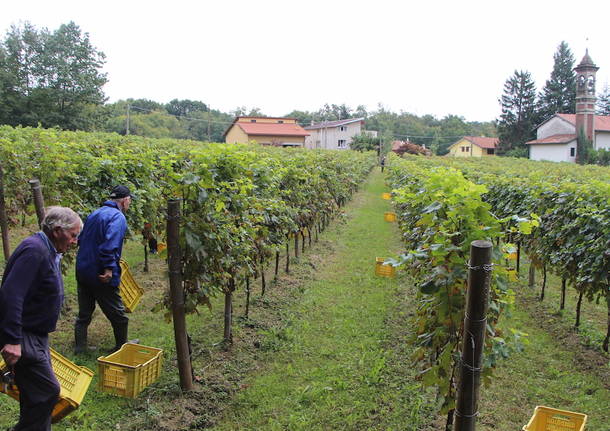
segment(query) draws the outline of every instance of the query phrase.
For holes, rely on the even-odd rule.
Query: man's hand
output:
[[[98,275],[99,280],[103,283],[108,283],[112,278],[112,269],[110,268],[106,268],[104,271],[104,273],[100,275]]]
[[[14,344],[5,344],[0,351],[0,355],[1,354],[5,362],[8,366],[12,366],[17,363],[21,356],[21,344],[12,345]]]

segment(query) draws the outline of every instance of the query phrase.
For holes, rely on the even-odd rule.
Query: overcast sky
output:
[[[554,54],[561,40],[567,41],[578,64],[587,49],[598,67],[597,92],[610,80],[610,34],[608,22],[610,3],[606,1],[579,2],[558,0],[462,1],[312,0],[299,2],[268,0],[197,1],[83,0],[5,0],[0,9],[0,31],[4,34],[12,24],[28,21],[38,28],[57,29],[60,24],[73,21],[89,34],[93,45],[107,56],[105,68],[109,80],[104,90],[110,102],[128,98],[145,98],[165,103],[175,98],[199,100],[225,112],[240,106],[259,107],[265,115],[282,116],[295,109],[312,111],[328,104],[364,105],[370,110],[376,110],[379,104],[392,111],[405,111],[418,115],[431,114],[439,118],[452,114],[463,116],[467,121],[489,121],[497,117],[504,82],[516,69],[530,71],[539,91],[552,72]]]

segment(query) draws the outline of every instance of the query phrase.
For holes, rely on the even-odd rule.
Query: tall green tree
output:
[[[597,99],[597,115],[610,115],[610,88],[607,83],[604,86],[602,93],[598,94]]]
[[[576,75],[574,71],[575,63],[574,57],[567,43],[563,40],[558,47],[554,57],[554,66],[549,80],[547,80],[539,96],[539,108],[538,106],[539,121],[544,121],[556,113],[567,113],[571,114],[575,113],[576,85]]]
[[[186,99],[182,100],[174,99],[165,105],[167,112],[177,117],[181,117],[188,116],[195,112],[207,112],[208,108],[206,104],[200,101],[190,100]]]
[[[528,153],[524,143],[534,138],[535,134],[534,129],[536,122],[536,92],[535,85],[528,71],[515,71],[514,74],[505,81],[504,88],[504,93],[499,101],[501,105],[501,113],[500,117],[497,121],[497,126],[499,141],[498,154],[520,155],[524,156]]]
[[[13,114],[12,118],[4,122],[14,125],[20,124],[33,126],[40,124],[46,127],[57,126],[66,129],[91,130],[99,124],[99,108],[103,105],[105,98],[102,88],[107,81],[106,74],[101,72],[106,57],[92,45],[88,33],[83,33],[75,23],[62,24],[53,34],[46,29],[38,30],[29,23],[25,23],[20,27],[12,26],[2,44],[5,58],[0,61],[4,83],[9,82],[8,88],[0,94],[0,104],[8,104]]]

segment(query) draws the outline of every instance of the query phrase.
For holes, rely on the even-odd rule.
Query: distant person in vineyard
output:
[[[381,159],[380,164],[381,168],[381,172],[383,173],[385,165],[385,157],[384,155]]]
[[[48,333],[55,331],[64,297],[63,282],[60,265],[62,254],[75,245],[83,225],[79,216],[71,208],[61,207],[48,207],[42,225],[42,230],[23,240],[8,259],[0,288],[0,352],[7,366],[13,371],[14,381],[20,393],[20,410],[19,423],[11,430],[51,430],[51,413],[58,400],[61,389],[52,368],[48,340]]]
[[[124,237],[127,229],[127,222],[124,214],[129,208],[132,199],[130,191],[126,186],[120,185],[113,188],[110,194],[110,199],[103,203],[102,207],[95,211],[86,219],[82,233],[79,239],[79,248],[76,260],[76,271],[79,312],[75,324],[75,353],[84,353],[87,349],[87,331],[97,302],[101,309],[112,325],[115,341],[114,351],[118,350],[128,340],[128,318],[119,291],[121,275],[120,261]]]

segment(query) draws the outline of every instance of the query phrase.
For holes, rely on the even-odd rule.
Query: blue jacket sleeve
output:
[[[0,331],[2,331],[2,339],[9,344],[20,344],[22,337],[22,317],[24,301],[35,282],[37,276],[41,265],[45,258],[40,252],[27,248],[21,251],[21,255],[16,258],[10,270],[3,281],[0,293],[4,307],[2,314],[3,318],[0,322]]]
[[[102,268],[111,268],[115,274],[118,270],[118,264],[122,249],[122,244],[126,231],[126,219],[122,213],[116,213],[109,221],[106,228],[104,240],[99,247],[99,257]]]

